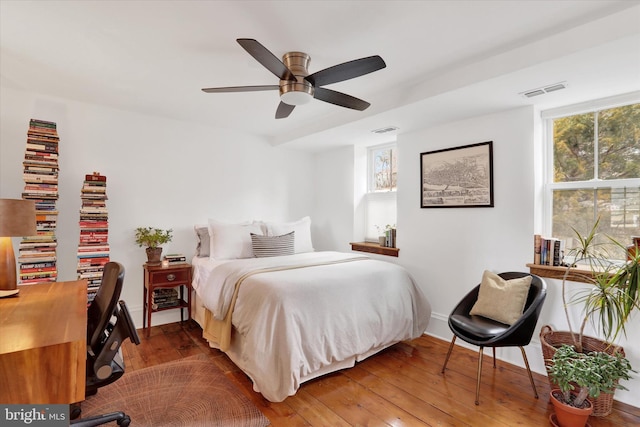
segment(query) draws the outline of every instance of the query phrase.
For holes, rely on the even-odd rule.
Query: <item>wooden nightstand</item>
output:
[[[180,309],[181,321],[184,322],[183,309],[187,308],[187,320],[191,320],[191,277],[192,267],[187,262],[166,267],[159,265],[150,265],[144,264],[143,311],[143,327],[148,338],[151,325],[151,316],[153,312],[175,309]],[[177,302],[171,300],[170,296],[161,302],[154,303],[154,291],[175,289],[179,287],[178,292]],[[169,291],[159,291],[162,292],[171,292]]]

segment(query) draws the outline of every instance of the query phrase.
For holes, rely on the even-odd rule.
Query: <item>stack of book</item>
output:
[[[161,288],[159,289],[155,289],[152,296],[153,300],[152,307],[153,310],[156,310],[164,308],[173,307],[179,305],[179,299],[178,290],[175,288]]]
[[[80,231],[79,244],[77,253],[78,263],[77,269],[78,279],[86,279],[88,283],[88,302],[92,301],[101,283],[104,266],[109,260],[110,249],[108,242],[108,213],[106,205],[106,185],[107,177],[95,172],[86,176],[81,191],[82,206],[80,210],[80,218],[79,223]]]
[[[169,266],[173,265],[186,263],[186,256],[182,254],[166,254],[163,259],[166,261]]]
[[[37,235],[24,237],[20,243],[18,261],[20,270],[19,277],[19,283],[23,284],[43,282],[53,282],[57,280],[56,254],[57,240],[55,235],[57,220],[56,200],[58,199],[58,148],[59,140],[56,123],[42,120],[31,119],[29,124],[24,161],[23,177],[25,185],[21,198],[35,201],[36,208],[36,225]]]
[[[395,248],[396,246],[396,229],[394,228],[390,228],[392,229],[387,229],[385,232],[385,242],[384,246],[386,247]]]
[[[547,238],[537,234],[534,237],[534,264],[554,266],[562,266],[564,262],[564,257],[565,245],[564,241],[556,238]]]

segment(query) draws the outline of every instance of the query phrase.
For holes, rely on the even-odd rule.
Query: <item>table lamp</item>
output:
[[[11,237],[30,236],[36,235],[36,219],[35,202],[31,200],[9,199],[0,199],[0,297],[18,294],[15,257]]]

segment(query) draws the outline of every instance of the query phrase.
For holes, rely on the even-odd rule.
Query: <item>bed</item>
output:
[[[194,298],[192,306],[193,318],[203,327],[203,335],[212,347],[221,349],[252,380],[254,389],[270,401],[279,402],[296,393],[302,383],[322,375],[349,367],[391,345],[420,336],[426,329],[431,313],[429,302],[404,268],[394,264],[357,254],[326,251],[303,250],[303,242],[295,240],[298,252],[260,257],[221,257],[211,242],[209,256],[195,256],[192,261]],[[278,237],[289,234],[275,234],[279,229],[260,225],[260,232]],[[240,250],[246,249],[246,230],[252,227],[245,223],[242,232],[244,243],[235,247]],[[222,234],[209,227],[211,240]]]

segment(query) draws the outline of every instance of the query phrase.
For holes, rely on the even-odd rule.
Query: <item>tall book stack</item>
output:
[[[86,279],[88,283],[88,303],[93,300],[101,283],[104,266],[109,260],[110,251],[108,241],[108,213],[106,205],[107,196],[106,191],[107,177],[95,172],[90,175],[86,175],[81,192],[82,206],[80,210],[80,218],[79,222],[80,234],[77,254],[78,262],[77,271],[78,279]]]
[[[24,284],[43,282],[53,282],[57,280],[56,254],[57,240],[55,235],[57,220],[56,200],[58,199],[58,152],[59,140],[56,123],[42,120],[31,119],[29,124],[24,161],[23,177],[25,185],[21,198],[35,201],[36,210],[36,226],[37,234],[33,236],[23,237],[19,247],[19,283]]]

